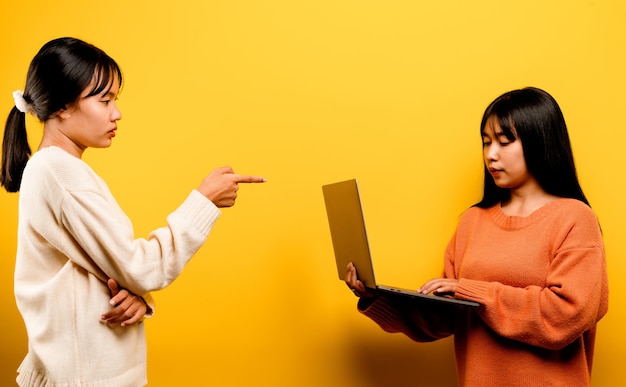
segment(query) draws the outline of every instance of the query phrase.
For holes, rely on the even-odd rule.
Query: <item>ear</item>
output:
[[[55,117],[56,116],[62,119],[68,119],[71,115],[70,111],[68,109],[64,108],[62,108],[55,113]]]

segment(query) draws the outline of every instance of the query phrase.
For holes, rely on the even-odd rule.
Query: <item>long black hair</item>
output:
[[[76,38],[65,37],[51,40],[43,46],[31,61],[27,76],[23,97],[31,112],[43,123],[59,111],[77,100],[87,87],[93,85],[87,96],[97,95],[110,88],[115,76],[122,85],[122,73],[117,63],[101,49]],[[0,171],[0,184],[9,192],[18,192],[24,168],[31,154],[31,150],[28,144],[24,113],[14,106],[11,110],[6,122],[2,148],[2,159]]]
[[[496,98],[485,110],[480,126],[481,136],[489,119],[493,117],[497,120],[508,140],[521,140],[525,161],[529,172],[547,193],[560,197],[577,199],[589,205],[578,180],[569,137],[564,117],[560,108],[555,99],[545,91],[534,87],[529,87],[511,91]],[[484,191],[482,200],[474,205],[481,208],[487,208],[510,198],[510,190],[498,187],[485,164],[484,169]]]

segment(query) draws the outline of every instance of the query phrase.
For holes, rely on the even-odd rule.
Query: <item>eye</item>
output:
[[[117,96],[112,93],[109,93],[101,95],[101,100],[99,101],[103,103],[106,105],[114,101],[117,101]]]
[[[515,140],[510,140],[508,137],[501,133],[497,135],[497,139],[498,143],[502,146],[506,146],[512,143]]]
[[[498,141],[500,145],[504,147],[509,145],[515,141],[516,140],[509,140],[508,138],[504,137],[503,137],[498,140]]]

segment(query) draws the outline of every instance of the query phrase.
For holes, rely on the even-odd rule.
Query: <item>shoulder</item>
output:
[[[589,220],[597,223],[597,218],[595,213],[590,206],[579,200],[568,198],[560,198],[545,206],[548,213],[552,216],[557,217],[563,220]]]
[[[460,216],[456,228],[456,233],[462,233],[480,226],[481,227],[491,222],[491,218],[489,215],[491,211],[491,208],[487,208],[487,209],[474,206],[464,209],[464,212]]]
[[[29,171],[44,171],[48,170],[62,172],[83,169],[82,165],[86,165],[83,161],[71,155],[59,148],[55,147],[47,147],[36,152],[30,159],[27,164],[27,168]]]
[[[590,246],[602,246],[602,233],[599,221],[594,212],[588,205],[576,199],[562,198],[554,201],[545,206],[545,220],[544,224],[545,228],[553,231],[557,235],[561,235],[564,240],[579,240]],[[563,248],[571,245],[564,242]]]
[[[494,207],[486,208],[482,208],[473,206],[466,209],[461,215],[460,219],[460,223],[469,222],[474,220],[479,219],[493,211]]]
[[[602,232],[598,218],[596,214],[591,207],[579,200],[573,199],[559,199],[557,201],[559,205],[556,211],[555,218],[558,222],[570,227],[573,230],[587,234],[593,234],[601,238]]]
[[[24,174],[24,178],[28,189],[28,184],[39,184],[43,182],[50,188],[50,185],[57,185],[69,191],[89,190],[101,185],[102,181],[90,167],[82,160],[71,155],[59,148],[55,147],[49,147],[40,150],[35,153],[28,162]]]
[[[562,251],[566,251],[583,248],[588,249],[595,249],[602,251],[604,247],[602,231],[600,223],[593,210],[587,204],[575,199],[569,199],[563,198],[550,203],[551,207],[550,221],[545,223],[550,227],[546,227],[546,233],[551,232],[559,242],[559,247]],[[605,254],[601,251],[601,255]]]

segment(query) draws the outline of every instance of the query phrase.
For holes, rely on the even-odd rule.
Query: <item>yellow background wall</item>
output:
[[[413,343],[403,336],[387,334],[355,311],[356,300],[337,277],[320,185],[354,177],[360,181],[376,269],[380,282],[415,288],[440,272],[444,248],[462,211],[480,198],[482,177],[479,119],[486,105],[503,91],[531,85],[547,89],[560,103],[569,126],[581,182],[603,226],[611,284],[610,312],[600,324],[593,378],[595,386],[626,385],[622,362],[626,355],[624,329],[626,288],[621,278],[626,271],[623,221],[626,217],[624,94],[626,87],[626,3],[620,0],[441,1],[373,0],[105,1],[4,1],[0,7],[0,112],[7,114],[12,105],[11,91],[23,88],[28,64],[44,41],[66,35],[82,38],[104,49],[120,63],[127,78],[119,103],[124,116],[111,149],[86,151],[85,158],[106,181],[135,224],[138,237],[156,228],[212,168],[228,164],[240,173],[265,175],[267,184],[242,187],[236,207],[225,209],[212,235],[176,283],[157,294],[157,315],[147,323],[150,386],[455,386],[452,340],[426,344]],[[0,358],[0,385],[10,385],[27,347],[24,327],[13,300],[13,282],[17,195],[0,192]],[[31,120],[30,135],[35,147],[41,128]]]

